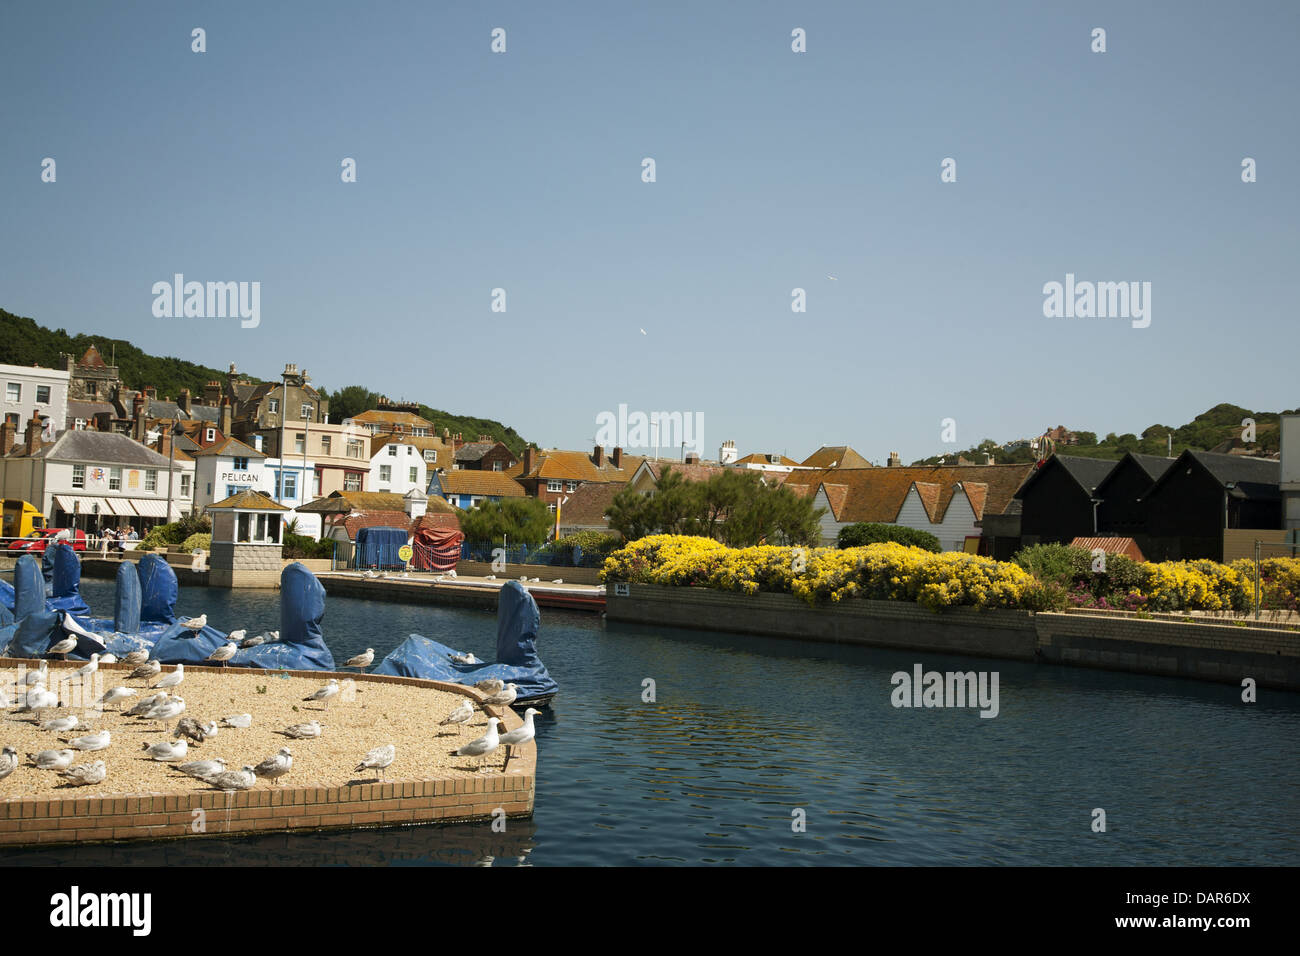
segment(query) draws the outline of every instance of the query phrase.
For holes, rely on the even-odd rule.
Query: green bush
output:
[[[316,540],[308,536],[285,532],[283,539],[282,555],[286,558],[295,560],[326,559],[333,557],[335,550],[335,543],[333,539],[324,538]]]
[[[574,548],[581,548],[583,562],[589,566],[601,566],[605,558],[624,545],[620,535],[589,530],[574,533],[547,544],[541,549],[541,553],[561,555],[572,564]]]
[[[1061,544],[1038,544],[1023,549],[1013,556],[1013,562],[1043,582],[1049,581],[1068,586],[1078,579],[1085,578],[1091,573],[1092,555],[1088,550]]]
[[[197,550],[211,551],[212,534],[208,533],[195,533],[186,538],[182,545],[182,549],[188,553]]]
[[[212,528],[210,519],[205,515],[190,515],[184,516],[177,522],[155,526],[141,539],[138,548],[142,550],[182,545],[192,536],[203,534],[210,535]]]
[[[908,546],[918,547],[930,552],[939,553],[942,549],[939,539],[934,535],[928,532],[899,525],[862,522],[846,526],[840,530],[836,545],[841,549],[864,546],[870,544],[894,542]]]

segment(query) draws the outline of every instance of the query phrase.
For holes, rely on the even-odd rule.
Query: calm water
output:
[[[996,661],[803,644],[771,639],[604,624],[595,616],[543,610],[539,650],[562,693],[538,720],[539,773],[535,817],[494,835],[486,825],[458,825],[0,853],[0,863],[167,864],[430,864],[894,864],[1217,865],[1294,864],[1300,857],[1300,778],[1295,745],[1300,733],[1300,695],[1262,691],[1260,703],[1245,706],[1232,686]],[[324,626],[328,643],[339,661],[372,645],[380,657],[414,631],[493,660],[496,617],[491,613],[329,598]],[[982,720],[975,710],[894,709],[889,676],[918,662],[934,670],[998,670],[1001,714]],[[264,593],[183,588],[179,609],[207,615],[221,630],[278,628],[278,598]],[[86,581],[82,590],[95,610],[111,608],[112,582]],[[1108,833],[1090,832],[1091,810],[1106,810]],[[656,681],[657,703],[641,702],[643,679]],[[806,833],[791,830],[794,809],[806,812]]]

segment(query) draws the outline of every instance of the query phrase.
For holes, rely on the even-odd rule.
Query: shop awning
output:
[[[106,501],[108,505],[108,509],[114,514],[120,516],[135,516],[136,512],[131,504],[131,500],[126,498],[108,498]]]
[[[55,495],[54,500],[57,507],[67,514],[78,514],[82,516],[90,516],[96,514],[106,515],[111,513],[107,503],[103,498],[69,495]]]
[[[151,517],[162,518],[166,517],[167,503],[162,500],[136,498],[130,500],[136,511],[136,513],[144,517]]]

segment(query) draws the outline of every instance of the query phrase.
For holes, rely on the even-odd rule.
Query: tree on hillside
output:
[[[345,419],[353,417],[365,411],[375,408],[379,397],[376,393],[360,385],[348,385],[332,393],[326,391],[325,396],[330,404],[331,421],[341,422]]]

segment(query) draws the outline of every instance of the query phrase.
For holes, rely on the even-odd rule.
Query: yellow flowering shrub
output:
[[[1206,560],[1150,563],[1140,565],[1139,593],[1147,599],[1147,606],[1153,610],[1175,611],[1186,610],[1242,610],[1249,604],[1251,592],[1250,579],[1237,568]]]

